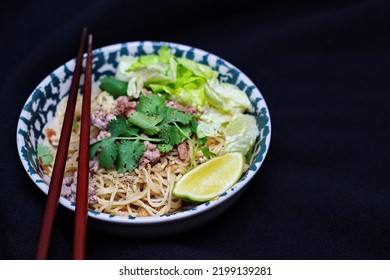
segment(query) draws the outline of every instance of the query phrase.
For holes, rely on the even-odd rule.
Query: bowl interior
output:
[[[93,65],[92,90],[98,90],[98,82],[104,75],[114,75],[120,56],[127,55],[137,56],[146,54],[157,53],[161,46],[168,45],[176,56],[195,60],[208,65],[220,73],[220,80],[236,85],[248,95],[254,108],[254,113],[260,133],[256,143],[250,168],[239,181],[225,193],[216,199],[202,204],[190,209],[171,214],[152,217],[125,217],[110,215],[89,210],[89,217],[110,222],[121,223],[159,223],[186,218],[192,215],[201,213],[229,199],[247,184],[259,169],[266,155],[270,143],[271,129],[270,119],[267,106],[263,97],[258,89],[248,77],[233,65],[219,57],[199,49],[175,43],[143,41],[145,42],[131,42],[113,45],[97,49],[93,53]],[[30,95],[21,112],[17,128],[17,149],[23,165],[28,174],[41,191],[47,194],[49,185],[45,182],[44,176],[39,167],[36,152],[37,144],[43,141],[44,137],[43,127],[54,119],[57,105],[69,93],[73,70],[75,65],[74,58],[56,69],[41,82]],[[59,203],[74,212],[75,205],[61,196]],[[80,91],[83,86],[83,75],[81,78]]]

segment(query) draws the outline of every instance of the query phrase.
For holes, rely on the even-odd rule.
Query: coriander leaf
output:
[[[189,114],[183,113],[183,112],[176,109],[171,108],[167,108],[166,112],[166,116],[164,121],[167,123],[180,122],[178,123],[186,124],[190,123],[190,122],[193,118],[193,116]]]
[[[51,164],[53,160],[54,159],[50,149],[45,145],[43,144],[38,144],[37,148],[37,152],[38,158],[40,158],[41,159],[43,164],[46,166]]]
[[[197,132],[198,122],[194,120],[196,119],[192,118],[190,123],[190,127],[193,133],[195,133],[198,137]]]
[[[165,143],[160,143],[156,145],[159,150],[164,153],[171,151],[173,149],[173,145]]]
[[[101,142],[96,142],[98,143],[95,143],[90,146],[89,153],[89,159],[92,160],[98,150],[101,146],[102,145]]]
[[[116,164],[117,171],[121,173],[123,173],[125,168],[127,171],[132,172],[138,165],[138,161],[139,159],[143,154],[146,150],[146,148],[144,144],[137,140],[138,141],[122,141],[117,145],[118,149],[118,156]]]
[[[164,123],[159,126],[160,130],[159,135],[158,133],[159,138],[161,138],[164,143],[169,144],[173,146],[178,144],[182,142],[184,140],[182,135],[178,129],[175,126],[167,124],[168,123]]]
[[[108,125],[108,129],[112,137],[119,136],[130,137],[132,136],[139,135],[139,129],[135,127],[129,125],[125,117],[123,116],[117,116],[115,120],[110,121]]]
[[[177,123],[173,123],[173,124],[178,130],[184,138],[183,137],[183,141],[185,139],[189,139],[191,141],[193,140],[191,139],[190,138],[191,132],[192,132],[190,127],[187,125],[178,125]]]
[[[177,125],[172,125],[165,123],[164,123],[159,126],[160,130],[159,134],[158,135],[159,137],[164,143],[174,145],[172,146],[179,144],[189,137],[191,133],[191,129],[187,126],[183,126],[181,127]]]
[[[161,129],[161,133],[159,135],[160,139],[161,137],[165,143],[168,143],[172,145],[176,145],[180,143],[183,139],[183,138],[179,130],[174,126],[166,124],[164,124]]]
[[[112,141],[115,141],[115,137],[114,139],[110,137],[111,138],[106,138],[91,145],[89,151],[89,155],[90,161],[94,157],[100,147],[104,146]]]
[[[206,137],[202,137],[204,138],[199,138],[198,141],[199,145],[205,145],[207,140]]]
[[[118,149],[116,144],[115,143],[116,138],[107,138],[107,141],[105,141],[103,149],[99,152],[98,156],[100,165],[107,170],[114,166],[117,159],[118,153]]]
[[[164,98],[160,97],[156,94],[151,94],[150,96],[142,95],[140,95],[139,102],[136,107],[137,111],[143,113],[151,115],[158,115],[165,116],[166,110],[165,101],[164,103]]]
[[[211,152],[207,146],[206,146],[201,149],[201,150],[204,156],[209,159],[216,156],[216,154]]]
[[[156,126],[163,120],[163,116],[150,116],[144,113],[139,112],[135,112],[129,116],[128,121],[132,124],[139,127],[148,135],[153,135],[159,132],[161,130]]]

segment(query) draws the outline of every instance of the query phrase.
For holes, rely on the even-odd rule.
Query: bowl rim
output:
[[[265,107],[267,120],[268,133],[265,137],[265,150],[261,153],[259,152],[250,166],[258,163],[254,172],[246,172],[244,176],[225,193],[217,198],[213,200],[197,205],[192,208],[169,214],[159,215],[148,217],[133,217],[112,215],[88,209],[88,217],[106,222],[133,225],[141,224],[145,225],[169,223],[189,218],[195,215],[199,215],[212,209],[232,198],[240,190],[244,188],[258,172],[264,161],[268,152],[271,140],[271,119],[268,107],[262,94],[254,82],[242,71],[237,67],[228,61],[212,53],[196,47],[189,46],[184,44],[164,41],[131,41],[104,46],[93,50],[93,55],[102,52],[118,51],[124,46],[129,48],[141,45],[160,46],[166,45],[177,50],[184,49],[187,51],[191,50],[200,54],[210,56],[214,59],[223,61],[225,65],[236,70],[240,73],[240,78],[252,86],[258,93],[261,98],[262,107]],[[49,186],[35,170],[31,174],[29,171],[30,167],[27,159],[23,158],[22,149],[22,138],[19,134],[20,129],[27,126],[22,122],[22,115],[28,103],[34,101],[34,92],[51,81],[51,74],[57,73],[61,72],[64,66],[71,66],[75,64],[75,57],[64,63],[48,74],[34,89],[26,101],[19,115],[16,132],[18,155],[26,172],[38,188],[47,195]],[[58,203],[62,206],[74,212],[75,210],[75,204],[61,196]]]

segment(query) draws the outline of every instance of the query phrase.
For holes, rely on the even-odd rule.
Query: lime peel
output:
[[[235,152],[237,153],[228,153],[222,156],[214,158],[206,162],[187,173],[176,183],[173,190],[173,194],[177,197],[187,201],[196,202],[203,202],[208,201],[217,197],[225,192],[230,188],[238,181],[242,174],[244,169],[244,157],[242,153]]]

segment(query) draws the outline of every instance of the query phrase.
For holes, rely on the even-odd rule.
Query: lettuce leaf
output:
[[[119,63],[116,69],[115,78],[119,80],[125,81],[125,82],[130,80],[131,76],[130,72],[126,71],[131,68],[133,64],[134,64],[137,62],[137,58],[129,56],[123,56],[121,57],[120,58]]]
[[[202,113],[199,119],[197,129],[197,134],[200,139],[207,136],[211,137],[215,137],[221,135],[225,130],[225,125],[231,121],[233,116],[229,114],[223,113],[212,108],[210,108]]]
[[[205,87],[205,91],[207,98],[208,102],[214,107],[219,110],[233,113],[238,112],[242,113],[246,111],[253,112],[252,106],[248,97],[245,92],[241,91],[238,87],[232,84],[218,82],[218,80],[214,79],[209,81]]]
[[[206,79],[210,79],[217,78],[219,73],[215,71],[210,67],[206,65],[195,62],[195,61],[184,58],[177,58],[178,63],[183,66],[189,70],[196,76],[201,77]]]
[[[226,132],[225,153],[235,152],[239,152],[245,155],[249,152],[259,134],[259,131],[257,126],[255,117],[251,115],[243,114],[236,114],[226,128]]]
[[[120,80],[128,82],[127,89],[127,95],[131,98],[138,99],[143,87],[148,87],[155,93],[167,93],[167,98],[171,100],[176,100],[184,105],[198,108],[206,106],[211,106],[220,111],[234,114],[239,112],[252,111],[252,106],[246,94],[234,85],[226,83],[222,83],[218,81],[218,72],[208,66],[189,59],[176,57],[167,46],[162,46],[156,54],[143,55],[137,58],[128,56],[121,57],[117,69],[115,77]]]
[[[158,55],[153,54],[141,56],[137,58],[130,56],[122,56],[117,67],[115,77],[117,79],[128,82],[127,91],[127,95],[132,98],[137,99],[144,86],[155,83],[162,85],[176,82],[176,71],[177,63],[171,51],[165,46],[159,50]]]
[[[172,78],[166,75],[163,69],[156,67],[153,70],[153,67],[146,67],[142,68],[135,72],[131,72],[130,78],[127,89],[127,96],[134,98],[139,98],[140,92],[141,94],[142,89],[150,83],[166,84],[174,82]]]

